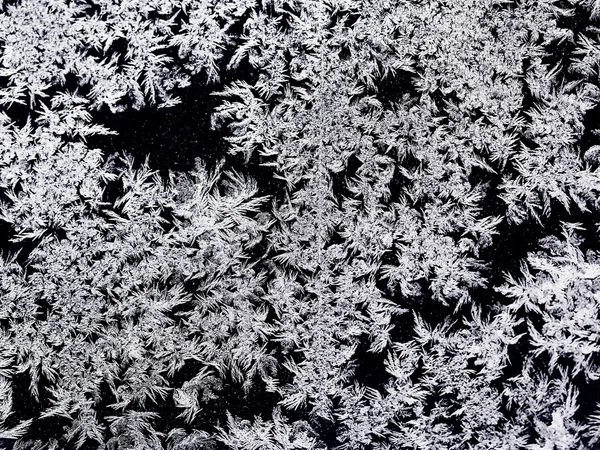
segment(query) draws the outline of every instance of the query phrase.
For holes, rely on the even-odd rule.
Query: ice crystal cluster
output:
[[[600,447],[600,1],[590,0],[3,0],[0,4],[0,447],[12,450],[444,450],[580,450]]]

